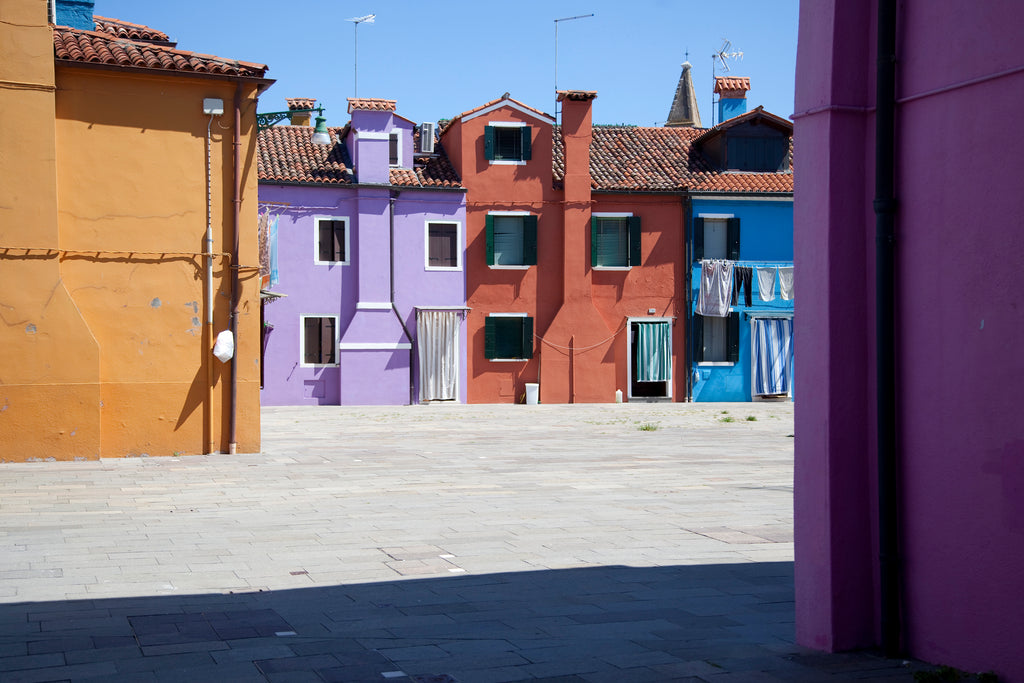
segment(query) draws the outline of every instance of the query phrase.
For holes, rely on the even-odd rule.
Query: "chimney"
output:
[[[750,82],[748,77],[715,77],[714,93],[719,95],[719,123],[726,120],[746,113],[746,94],[750,89]]]
[[[91,31],[95,30],[95,23],[93,18],[94,0],[54,0],[55,20],[56,25],[68,26],[75,29]]]
[[[701,122],[691,74],[692,65],[687,61],[682,64],[682,71],[668,118],[665,125],[669,127],[701,127]]]
[[[312,113],[308,111],[304,112],[295,110],[310,109],[315,108],[317,99],[313,98],[285,98],[289,111],[293,112],[290,119],[291,125],[300,126],[307,126],[311,125],[312,117]]]

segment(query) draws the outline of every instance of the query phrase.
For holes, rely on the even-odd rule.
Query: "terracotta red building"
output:
[[[747,195],[762,192],[792,193],[792,173],[777,173],[769,184],[760,173],[729,173],[717,168],[692,145],[706,129],[685,126],[658,128],[592,125],[592,107],[596,92],[560,90],[561,126],[552,116],[505,96],[444,122],[440,140],[466,189],[466,266],[468,318],[468,402],[480,403],[524,401],[539,383],[539,400],[544,403],[613,402],[619,390],[624,400],[686,401],[690,379],[687,322],[688,310],[690,190],[696,188]]]

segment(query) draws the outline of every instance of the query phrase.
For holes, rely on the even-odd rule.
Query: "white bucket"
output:
[[[539,402],[539,383],[525,383],[526,401],[526,405],[537,405]]]

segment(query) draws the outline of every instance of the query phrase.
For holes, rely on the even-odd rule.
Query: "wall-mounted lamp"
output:
[[[316,123],[311,140],[314,144],[321,145],[330,145],[330,137],[326,124],[326,120],[323,116],[323,107],[317,107],[315,108],[302,108],[279,112],[257,113],[257,128],[261,131],[273,126],[279,122],[296,114],[317,112],[318,116],[316,118]]]

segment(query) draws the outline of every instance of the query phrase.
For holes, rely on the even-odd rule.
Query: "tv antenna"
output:
[[[723,43],[720,49],[712,55],[713,69],[712,68],[713,81],[720,64],[723,71],[727,72],[731,71],[728,61],[733,60],[741,61],[744,54],[741,50],[734,50],[730,40],[723,38]],[[712,103],[711,111],[712,117],[712,128],[715,124],[715,111],[714,88],[714,82],[713,82]]]
[[[375,19],[376,14],[371,14],[358,17],[346,19],[354,24],[354,77],[353,96],[358,98],[358,26],[363,23],[373,24]]]

